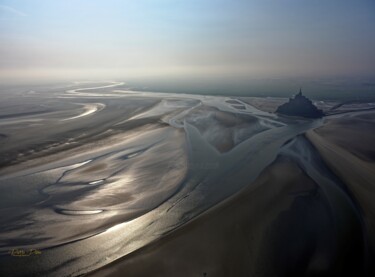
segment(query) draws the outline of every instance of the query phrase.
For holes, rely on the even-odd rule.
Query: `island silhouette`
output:
[[[290,98],[288,102],[281,105],[277,108],[276,113],[282,114],[290,116],[297,116],[311,118],[319,118],[321,117],[325,114],[313,104],[312,101],[302,94],[302,90],[300,89],[299,93],[297,94],[292,98]]]

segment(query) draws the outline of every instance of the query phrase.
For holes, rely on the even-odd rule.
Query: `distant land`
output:
[[[200,77],[192,78],[189,77],[168,79],[162,78],[154,78],[126,79],[126,84],[135,90],[140,91],[152,91],[176,93],[201,94],[205,94],[223,96],[273,97],[290,97],[290,88],[297,87],[303,87],[305,96],[313,100],[330,100],[364,102],[375,101],[375,77],[361,78],[350,77],[320,78],[258,78],[253,78],[247,75],[247,78],[239,78],[234,81],[224,77],[220,80]]]
[[[291,88],[303,87],[305,96],[312,100],[318,100],[327,101],[336,100],[341,102],[362,103],[371,102],[375,101],[375,76],[361,77],[328,77],[306,78],[302,77],[288,78],[280,78],[272,76],[268,78],[258,78],[250,76],[245,76],[239,77],[233,80],[228,77],[216,78],[211,78],[200,76],[189,76],[168,78],[163,76],[156,76],[133,78],[124,77],[109,78],[108,81],[124,81],[125,85],[117,87],[120,89],[130,89],[135,91],[197,94],[206,95],[229,96],[254,97],[280,97],[289,98],[291,92]],[[26,87],[39,87],[42,89],[45,87],[64,87],[72,84],[72,80],[76,83],[89,82],[95,82],[95,80],[86,79],[68,78],[56,80],[31,79],[5,79],[0,77],[0,94],[11,89]]]

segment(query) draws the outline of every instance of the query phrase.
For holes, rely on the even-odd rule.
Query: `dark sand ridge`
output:
[[[375,159],[375,112],[370,113],[364,113],[353,116],[345,116],[338,118],[327,120],[324,126],[317,129],[315,133],[329,142],[342,148],[361,159],[367,162],[374,163]]]
[[[374,189],[375,183],[375,172],[374,153],[375,147],[374,143],[375,139],[374,135],[375,125],[374,117],[375,113],[365,114],[353,117],[345,117],[331,120],[325,125],[317,129],[308,132],[307,136],[317,149],[327,164],[340,179],[345,183],[356,199],[362,209],[363,216],[367,227],[367,232],[369,237],[370,249],[373,259],[375,256],[375,195]]]
[[[330,217],[329,206],[320,188],[293,162],[279,155],[277,160],[264,171],[252,185],[163,238],[131,254],[88,275],[89,276],[282,276],[316,276],[337,276],[347,274],[354,276],[362,272],[361,230],[355,225],[346,226],[346,231],[334,229],[334,220]],[[341,245],[336,242],[337,232],[343,232],[347,245]]]

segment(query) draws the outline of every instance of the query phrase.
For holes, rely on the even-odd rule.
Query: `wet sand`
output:
[[[1,206],[6,207],[8,216],[1,218],[2,226],[0,230],[5,232],[7,221],[19,226],[26,225],[33,221],[39,223],[32,226],[3,234],[9,240],[0,245],[0,250],[9,249],[18,239],[18,245],[37,244],[40,248],[69,242],[91,236],[104,231],[120,222],[125,222],[140,216],[155,208],[171,196],[177,190],[187,171],[186,147],[183,133],[170,127],[156,125],[148,128],[139,128],[135,131],[97,141],[92,145],[88,145],[54,155],[49,155],[46,159],[58,160],[55,166],[64,162],[64,158],[68,155],[70,164],[75,159],[84,159],[88,161],[66,168],[50,170],[51,174],[60,176],[57,182],[37,185],[37,193],[21,195],[17,190],[22,191],[22,183],[15,186],[14,182],[1,181],[0,193],[7,196],[10,190],[16,192],[15,197],[4,197]],[[153,147],[149,146],[147,140],[153,142],[157,138],[162,141]],[[27,168],[27,164],[35,164],[35,160],[28,163],[23,163],[16,167]],[[117,148],[116,154],[108,154],[108,145],[111,145],[111,151]],[[42,170],[45,163],[38,160],[42,164],[32,170]],[[94,155],[96,159],[90,159],[90,155]],[[85,216],[78,220],[75,216]],[[43,225],[43,232],[38,230]],[[123,148],[123,145],[134,148]],[[36,189],[28,182],[29,187]],[[46,165],[54,167],[50,162]],[[100,152],[106,153],[101,157]]]
[[[304,174],[297,164],[280,155],[277,160],[262,173],[253,184],[229,199],[221,203],[167,236],[87,276],[284,276],[338,276],[342,274],[361,273],[363,269],[360,229],[355,225],[348,225],[346,231],[333,229],[327,200],[317,184]],[[345,246],[339,243],[338,232],[347,232],[344,238]]]
[[[375,259],[375,165],[374,160],[375,146],[373,142],[375,141],[375,112],[369,112],[356,115],[330,119],[325,125],[317,129],[308,132],[307,136],[317,149],[326,163],[332,170],[346,185],[355,198],[361,208],[362,213],[369,239],[369,249],[372,253],[371,259]],[[372,271],[374,274],[374,267]]]
[[[260,110],[238,98],[119,90],[113,88],[123,83],[98,84],[75,85],[66,89],[54,88],[50,91],[26,90],[16,97],[12,95],[0,104],[1,129],[0,162],[0,233],[3,239],[0,245],[0,276],[77,276],[98,270],[95,274],[112,274],[120,276],[242,276],[250,274],[258,276],[296,276],[307,275],[332,276],[345,273],[361,277],[366,269],[368,238],[356,200],[346,186],[331,171],[303,135],[306,131],[321,125],[323,121],[281,117]],[[9,256],[9,250],[16,248],[33,248],[41,250],[43,254],[24,260]],[[369,140],[351,146],[357,157],[370,153],[360,146]],[[363,120],[373,120],[367,116]]]
[[[373,143],[375,140],[375,112],[363,112],[363,113],[339,117],[337,118],[327,119],[324,127],[318,128],[313,132],[323,138],[328,142],[341,148],[349,152],[361,160],[372,163],[375,163],[375,144]]]

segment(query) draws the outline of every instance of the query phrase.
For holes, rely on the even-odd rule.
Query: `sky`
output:
[[[270,79],[274,80],[328,78],[372,78],[375,74],[375,1],[370,0],[183,0],[9,0],[0,0],[0,82],[5,80],[80,79],[114,79],[142,81],[161,80],[172,83],[196,81],[196,85],[244,83],[244,80]]]

